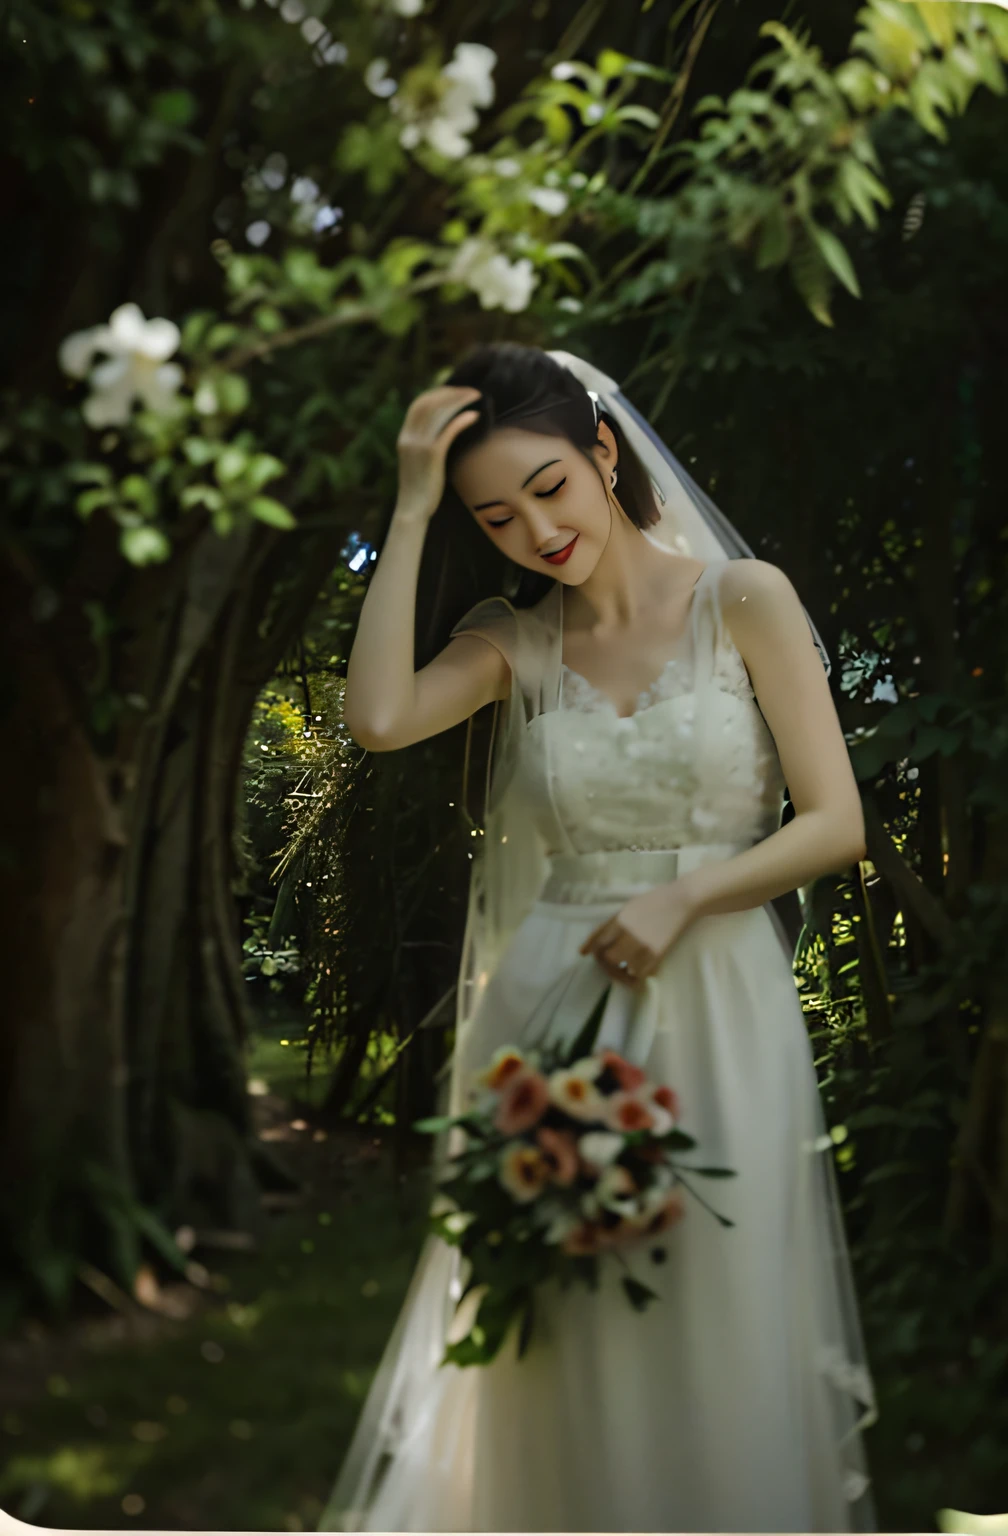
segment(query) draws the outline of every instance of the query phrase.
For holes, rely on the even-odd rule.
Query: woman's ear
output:
[[[601,418],[598,427],[598,440],[593,451],[598,467],[604,478],[608,477],[616,467],[619,455],[615,437],[611,429]]]

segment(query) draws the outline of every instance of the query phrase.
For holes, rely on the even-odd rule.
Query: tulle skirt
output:
[[[877,1529],[861,1434],[875,1415],[836,1185],[811,1051],[787,950],[770,908],[699,918],[673,947],[655,975],[652,1016],[643,1019],[639,990],[614,982],[599,1044],[621,1049],[680,1095],[680,1126],[698,1141],[684,1162],[733,1168],[735,1179],[690,1179],[703,1198],[735,1223],[726,1228],[687,1193],[685,1218],[629,1259],[631,1271],[659,1296],[644,1312],[633,1311],[620,1284],[624,1268],[611,1256],[600,1263],[600,1289],[544,1287],[537,1296],[532,1343],[519,1361],[514,1331],[490,1367],[441,1367],[446,1339],[468,1331],[473,1295],[456,1311],[462,1280],[458,1250],[428,1237],[319,1529],[406,1531],[846,1532]],[[551,1038],[573,1038],[608,979],[578,946],[631,895],[725,851],[703,848],[554,858],[548,882],[490,978],[464,1047],[467,1070],[477,1071],[499,1045],[530,1039],[551,1018]]]

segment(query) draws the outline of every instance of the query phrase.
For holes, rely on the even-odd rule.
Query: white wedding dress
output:
[[[639,990],[614,983],[599,1043],[620,1047],[680,1095],[680,1126],[698,1141],[687,1161],[733,1168],[735,1179],[692,1179],[702,1197],[736,1223],[725,1229],[688,1193],[685,1219],[631,1259],[631,1268],[660,1298],[639,1314],[625,1299],[618,1261],[602,1262],[600,1290],[541,1291],[530,1350],[518,1361],[514,1334],[489,1368],[440,1367],[446,1335],[468,1330],[471,1296],[454,1316],[461,1285],[457,1251],[429,1237],[320,1529],[443,1531],[830,1532],[877,1529],[860,1433],[875,1415],[811,1049],[787,951],[769,909],[759,908],[698,919],[666,954],[642,1006]],[[785,786],[772,736],[760,712],[742,659],[724,630],[711,662],[722,704],[715,784],[706,783],[703,815],[687,768],[693,652],[688,636],[627,719],[579,674],[562,667],[559,705],[530,720],[517,765],[516,795],[555,853],[539,898],[513,935],[485,989],[464,1048],[469,1071],[483,1065],[498,1046],[528,1038],[555,1008],[552,1029],[573,1037],[608,978],[578,950],[586,936],[633,894],[711,860],[725,859],[778,828]],[[712,561],[700,576],[692,603],[722,565]],[[543,770],[547,737],[553,770]]]

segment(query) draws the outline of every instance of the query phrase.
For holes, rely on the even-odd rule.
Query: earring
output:
[[[611,488],[614,489],[616,485],[617,479],[617,471],[615,467],[611,473]]]

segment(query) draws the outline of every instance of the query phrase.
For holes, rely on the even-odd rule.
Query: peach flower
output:
[[[612,1095],[607,1102],[605,1119],[608,1126],[615,1131],[626,1133],[644,1130],[653,1130],[656,1122],[650,1106],[633,1092],[623,1091]]]
[[[629,1247],[641,1241],[641,1233],[636,1220],[632,1217],[626,1217],[617,1224],[603,1229],[600,1247],[607,1250]]]
[[[678,1094],[672,1088],[665,1085],[661,1085],[654,1089],[650,1096],[653,1102],[670,1114],[674,1122],[679,1120],[680,1106]]]
[[[537,1133],[537,1142],[547,1162],[550,1166],[552,1182],[564,1186],[572,1184],[577,1175],[579,1166],[577,1143],[570,1132],[558,1131],[548,1127],[541,1127]]]
[[[653,1100],[637,1092],[621,1091],[610,1096],[605,1102],[605,1123],[611,1129],[625,1134],[643,1130],[651,1131],[657,1135],[662,1135],[672,1128],[672,1116]]]
[[[562,1252],[574,1256],[591,1256],[603,1251],[605,1244],[602,1240],[602,1231],[598,1226],[586,1221],[579,1226],[564,1239],[560,1245]]]
[[[585,1221],[568,1236],[560,1245],[563,1252],[576,1256],[600,1255],[618,1248],[640,1237],[639,1232],[626,1219],[607,1227],[591,1221]]]
[[[599,1053],[604,1068],[608,1068],[616,1078],[621,1090],[630,1091],[639,1088],[647,1082],[646,1073],[639,1067],[632,1064],[613,1050],[607,1049]]]
[[[508,1080],[493,1119],[494,1127],[505,1135],[517,1135],[529,1129],[536,1124],[549,1106],[550,1098],[548,1081],[538,1072],[523,1070]]]
[[[533,1200],[542,1193],[549,1181],[550,1171],[549,1165],[539,1149],[523,1144],[516,1144],[507,1148],[500,1158],[498,1176],[501,1184],[515,1200],[524,1203]]]

